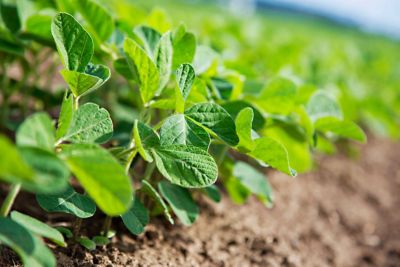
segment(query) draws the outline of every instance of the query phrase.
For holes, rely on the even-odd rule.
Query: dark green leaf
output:
[[[35,236],[29,231],[24,227],[18,223],[8,218],[0,217],[0,241],[7,246],[14,250],[20,257],[25,266],[35,266],[52,267],[56,266],[56,261],[50,250],[46,246],[39,238]]]
[[[184,187],[193,188],[205,187],[214,183],[217,178],[217,166],[214,160],[207,152],[200,148],[192,146],[178,145],[167,145],[158,147],[152,150],[154,158],[155,158],[157,167],[161,174],[171,181],[173,183]]]
[[[165,216],[171,224],[174,224],[174,221],[170,213],[167,205],[161,197],[157,191],[150,183],[145,180],[142,180],[142,186],[140,189],[140,191],[149,196],[155,201],[155,207],[152,209],[156,211],[156,212],[159,211],[163,212]]]
[[[18,223],[23,226],[31,232],[40,236],[46,238],[50,240],[56,244],[63,247],[66,247],[66,244],[62,235],[59,231],[36,219],[27,215],[21,213],[17,211],[12,211],[10,217],[11,215],[12,220],[16,221]]]
[[[161,181],[158,185],[160,192],[170,205],[172,209],[181,222],[185,225],[190,225],[194,223],[199,213],[199,208],[193,200],[188,190],[179,186],[172,184],[167,181]]]
[[[140,201],[137,197],[133,200],[133,204],[131,208],[125,214],[121,215],[122,220],[124,224],[131,233],[135,235],[138,235],[144,232],[144,227],[148,224],[149,220],[149,215],[147,210]]]
[[[71,186],[68,186],[66,190],[61,193],[57,194],[48,194],[36,195],[36,199],[41,207],[48,212],[62,212],[72,214],[80,218],[88,218],[94,215],[96,210],[96,206],[92,199],[85,195],[80,194],[75,191]]]
[[[209,186],[204,188],[204,189],[208,197],[212,199],[213,201],[218,203],[219,202],[221,201],[221,194],[217,186],[216,185],[213,185]]]
[[[160,133],[161,146],[168,145],[178,144],[183,145],[191,145],[199,147],[207,151],[210,143],[210,138],[208,133],[200,126],[195,123],[182,114],[177,114],[167,118],[161,128]]]
[[[238,144],[239,140],[236,131],[235,123],[228,113],[220,106],[216,104],[212,103],[201,103],[193,106],[185,111],[185,115],[202,125],[211,131],[224,141],[230,145],[234,146]]]
[[[222,107],[233,117],[231,118],[236,118],[236,117],[243,108],[250,107],[253,111],[253,115],[254,115],[252,128],[255,130],[259,130],[262,129],[265,123],[265,120],[263,116],[260,111],[250,104],[249,103],[242,100],[239,100],[235,101],[230,101],[223,104]]]
[[[95,250],[96,248],[96,243],[88,238],[84,237],[80,237],[78,240],[79,244],[80,244],[84,247],[90,251]]]
[[[159,145],[160,144],[160,140],[158,136],[150,127],[143,123],[136,120],[135,120],[134,124],[133,135],[135,141],[135,145],[138,150],[139,154],[143,157],[143,159],[149,162],[153,162],[153,159],[149,150],[151,148]]]

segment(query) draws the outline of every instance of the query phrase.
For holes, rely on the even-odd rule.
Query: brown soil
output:
[[[125,233],[114,238],[111,245],[91,252],[81,251],[71,258],[69,250],[57,249],[56,254],[60,266],[250,266],[286,266],[313,267],[333,266],[348,267],[372,266],[393,267],[400,266],[400,196],[400,145],[383,139],[373,139],[361,149],[359,160],[354,160],[342,155],[318,159],[319,165],[313,173],[302,175],[295,179],[276,173],[270,174],[270,180],[275,190],[276,204],[274,208],[267,209],[253,198],[244,206],[235,206],[225,195],[221,203],[216,204],[206,200],[202,201],[202,215],[192,227],[184,227],[180,225],[170,226],[161,218],[154,218],[144,234],[136,238]],[[10,265],[17,260],[12,254],[3,252],[0,265]]]

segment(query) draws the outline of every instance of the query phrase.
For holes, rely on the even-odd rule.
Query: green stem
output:
[[[149,180],[155,169],[155,161],[152,162],[147,164],[144,175],[143,180]]]
[[[18,194],[20,190],[21,186],[21,184],[13,184],[11,188],[2,205],[0,211],[0,216],[7,217]]]
[[[77,97],[73,97],[73,107],[75,111],[79,108],[79,99],[81,98]]]

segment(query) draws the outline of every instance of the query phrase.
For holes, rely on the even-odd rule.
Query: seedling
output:
[[[352,122],[343,119],[340,108],[336,101],[321,91],[313,92],[305,102],[298,101],[297,85],[285,78],[272,79],[256,96],[243,91],[244,77],[235,71],[225,68],[218,54],[208,47],[197,46],[196,37],[182,26],[164,31],[153,25],[128,25],[116,22],[106,9],[91,0],[73,1],[69,13],[60,12],[40,26],[51,28],[51,37],[37,28],[30,28],[32,41],[56,47],[64,67],[60,72],[67,88],[56,121],[47,112],[37,112],[26,118],[17,130],[15,144],[6,136],[0,135],[0,178],[11,185],[9,193],[1,206],[0,241],[16,251],[25,265],[55,266],[55,259],[41,238],[62,246],[67,246],[62,235],[90,250],[108,244],[113,221],[121,219],[128,231],[135,235],[143,234],[151,216],[164,215],[171,224],[175,223],[173,213],[183,225],[192,225],[200,214],[196,196],[202,194],[217,202],[222,198],[216,183],[218,178],[235,203],[243,203],[252,193],[269,208],[273,203],[272,189],[262,172],[264,168],[271,167],[291,176],[297,176],[285,140],[300,131],[302,139],[293,145],[306,144],[308,153],[318,137],[327,134],[363,141],[365,137],[360,128]],[[14,211],[8,216],[16,197],[21,189],[34,193],[38,204],[47,212],[67,213],[76,217],[70,228],[53,228],[27,215]],[[106,87],[114,93],[124,86],[129,88],[129,129],[122,127],[123,123],[115,118],[116,108],[110,107],[111,111],[92,101],[98,91]],[[82,220],[92,217],[97,209],[106,215],[103,228],[93,238],[80,235]],[[11,52],[23,59],[19,49],[35,49],[18,39],[19,18],[3,17],[9,34],[17,44]],[[240,152],[242,161],[236,160]]]

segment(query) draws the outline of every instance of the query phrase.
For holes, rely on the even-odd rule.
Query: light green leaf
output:
[[[276,113],[285,115],[292,111],[296,100],[296,87],[294,83],[287,79],[283,78],[276,78],[271,80],[261,92],[260,96],[257,97],[257,101],[260,105],[262,109],[269,113]]]
[[[135,26],[134,32],[143,44],[143,46],[145,50],[151,58],[154,58],[154,55],[156,51],[156,48],[159,43],[162,36],[158,31],[150,27],[144,25],[140,25],[136,27]]]
[[[240,181],[240,180],[235,177],[231,176],[227,177],[229,178],[224,179],[224,185],[229,196],[232,201],[236,204],[241,205],[245,203],[245,202],[251,194],[251,193],[248,188],[245,187]]]
[[[35,236],[29,231],[24,227],[18,223],[8,218],[0,217],[0,241],[7,246],[14,250],[20,257],[22,261],[25,266],[40,267],[52,267],[56,266],[56,261],[50,250],[46,246],[39,238]]]
[[[131,70],[138,79],[138,84],[139,82],[141,96],[143,103],[147,103],[153,98],[157,91],[159,83],[159,74],[158,70],[156,66],[151,59],[146,53],[136,42],[132,40],[127,38],[124,42],[124,50],[126,54],[129,66],[130,66]]]
[[[74,0],[74,5],[79,11],[82,16],[85,20],[91,33],[94,37],[96,41],[99,45],[108,39],[114,30],[114,23],[113,19],[106,9],[101,6],[94,1],[90,0]]]
[[[155,55],[154,59],[159,73],[159,84],[157,92],[158,96],[160,94],[169,81],[171,74],[172,70],[173,48],[172,49],[171,33],[167,31],[161,38],[157,46],[155,51]]]
[[[96,206],[92,199],[85,195],[80,194],[75,191],[71,186],[68,186],[66,190],[58,194],[40,194],[36,195],[36,199],[39,204],[45,211],[50,212],[61,212],[65,213],[72,214],[80,218],[88,218],[93,216],[96,210]]]
[[[63,145],[62,148],[61,156],[66,162],[70,169],[79,181],[88,194],[96,203],[102,211],[108,215],[113,216],[120,215],[127,211],[131,204],[132,196],[132,186],[130,178],[125,174],[125,170],[118,162],[108,151],[97,145],[93,144],[78,144],[74,145]]]
[[[84,73],[79,72],[75,71],[71,71],[66,69],[61,70],[61,74],[71,90],[75,97],[80,97],[88,94],[92,92],[104,84],[110,77],[110,72],[109,68],[103,65],[95,65],[90,63],[86,67]]]
[[[188,226],[194,223],[199,213],[199,208],[193,200],[188,190],[179,186],[172,184],[167,181],[161,181],[158,185],[161,194],[167,201],[176,215],[183,224]]]
[[[184,100],[186,100],[189,94],[195,79],[195,72],[193,68],[190,64],[181,64],[177,70],[176,73],[176,79],[182,96]]]
[[[84,247],[90,251],[95,250],[96,248],[96,243],[88,238],[84,237],[79,237],[78,242]]]
[[[51,25],[51,31],[57,47],[66,68],[67,69],[72,71],[83,72],[91,59],[94,51],[94,47],[93,42],[90,36],[80,24],[70,15],[66,13],[59,13],[54,18]]]
[[[0,134],[0,179],[12,183],[34,183],[34,172],[29,165],[25,163],[20,153],[14,145],[4,136]]]
[[[21,213],[17,211],[13,211],[10,216],[12,220],[17,222],[18,223],[23,226],[31,232],[40,236],[46,238],[50,240],[56,244],[63,247],[66,247],[66,244],[62,235],[59,231],[40,221],[30,216]]]
[[[134,124],[133,135],[135,141],[135,145],[138,150],[139,154],[143,157],[143,159],[149,162],[150,162],[154,161],[149,150],[151,148],[159,145],[160,144],[160,140],[157,134],[150,127],[143,123],[136,120],[135,120]]]
[[[273,202],[273,198],[272,189],[265,176],[250,165],[240,161],[234,164],[233,175],[239,180],[241,184],[245,187],[252,193],[256,195],[266,206],[270,207]]]
[[[137,197],[133,200],[133,204],[129,211],[121,215],[122,220],[124,224],[131,233],[135,235],[138,235],[144,232],[144,227],[148,224],[149,220],[149,215],[147,210]]]
[[[239,136],[239,142],[237,146],[237,147],[240,151],[247,152],[252,151],[254,148],[254,142],[252,136],[252,127],[254,114],[252,108],[248,107],[239,112],[239,113],[236,118],[235,122],[238,138]]]
[[[234,146],[238,144],[239,139],[236,133],[236,129],[234,121],[226,111],[225,109],[218,105],[213,103],[201,103],[193,106],[185,111],[185,115],[202,125],[213,132],[215,134],[221,139],[230,145]]]
[[[73,95],[67,92],[66,92],[65,96],[64,96],[60,111],[58,122],[58,127],[56,131],[56,138],[59,139],[64,136],[67,132],[70,126],[70,124],[72,120],[74,112],[73,101]]]
[[[33,147],[20,147],[18,150],[23,159],[35,172],[32,177],[32,181],[22,181],[22,187],[27,190],[39,193],[59,192],[64,190],[67,185],[70,173],[66,165],[57,156],[52,153],[48,151]],[[13,177],[17,181],[20,177]]]
[[[174,69],[178,68],[181,64],[188,63],[192,63],[193,61],[196,49],[196,39],[195,35],[189,32],[185,32],[180,38],[174,38],[173,43],[173,67]]]
[[[296,176],[296,171],[290,167],[288,153],[283,145],[271,138],[267,137],[262,137],[254,140],[254,149],[248,154],[257,159],[262,161],[266,164],[287,174],[291,176]]]
[[[160,130],[160,140],[162,146],[167,145],[171,145],[175,144],[182,145],[190,145],[194,146],[199,147],[207,151],[210,143],[210,138],[208,133],[200,126],[199,126],[190,119],[188,119],[185,115],[181,114],[177,114],[167,118],[162,126]]]
[[[91,103],[86,103],[79,108],[74,114],[70,126],[66,135],[61,139],[64,141],[69,141],[75,143],[90,143],[94,142],[99,143],[103,143],[107,141],[111,138],[113,131],[113,125],[109,114],[107,110],[103,108],[100,108],[97,104]]]
[[[316,93],[312,95],[307,105],[307,112],[312,121],[314,122],[318,119],[325,117],[335,117],[339,119],[343,118],[342,117],[341,109],[340,108],[336,101],[323,92],[321,91],[317,91]]]
[[[54,149],[55,139],[55,129],[52,121],[48,114],[43,112],[39,112],[32,115],[25,120],[18,129],[16,135],[16,142],[18,146],[26,146],[37,147],[51,151],[55,150]]]
[[[205,187],[214,183],[217,179],[218,169],[215,161],[207,152],[200,148],[192,146],[178,145],[168,145],[164,146],[161,146],[151,150],[155,159],[157,167],[161,174],[173,183],[184,187],[193,188]]]
[[[155,214],[159,214],[159,212],[162,212],[167,219],[171,224],[174,224],[174,221],[170,213],[167,205],[165,202],[154,187],[148,182],[146,180],[142,180],[142,186],[140,189],[140,191],[149,196],[155,201],[155,205],[152,210],[155,211],[150,215]]]
[[[347,138],[362,142],[366,142],[366,136],[362,129],[356,124],[350,121],[346,121],[340,120],[334,117],[325,117],[319,119],[315,122],[315,126],[316,130],[326,133],[329,132],[341,137]]]

